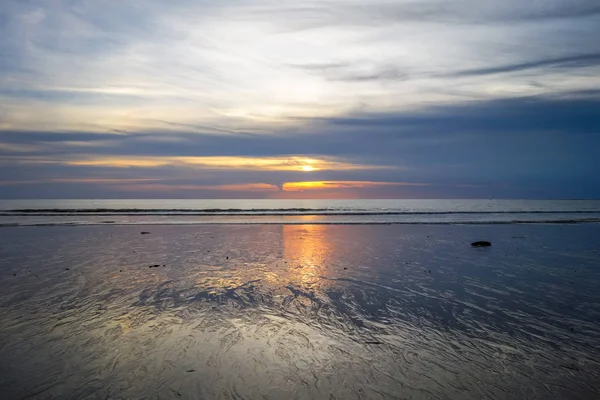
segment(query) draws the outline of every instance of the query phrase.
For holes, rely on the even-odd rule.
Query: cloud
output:
[[[297,68],[306,72],[323,76],[329,81],[354,82],[385,81],[407,80],[410,76],[407,72],[403,72],[393,65],[381,66],[371,63],[338,63],[336,64],[304,64],[292,65],[293,68]]]
[[[594,0],[554,1],[523,3],[516,0],[510,0],[502,2],[483,2],[475,0],[461,0],[450,2],[440,0],[404,1],[387,2],[382,1],[366,4],[359,1],[346,1],[331,0],[299,6],[276,5],[272,2],[250,2],[229,8],[235,18],[256,18],[275,19],[293,15],[297,16],[288,25],[310,28],[328,27],[334,25],[374,25],[389,22],[403,23],[408,22],[422,22],[486,24],[497,22],[528,21],[583,18],[600,14],[600,7]]]
[[[353,188],[364,189],[387,187],[416,186],[430,186],[426,183],[396,182],[383,182],[361,181],[305,181],[303,182],[285,182],[282,186],[282,190],[287,192],[308,191],[334,190],[339,189],[355,189]]]
[[[161,180],[160,179],[144,178],[127,179],[119,178],[108,179],[104,178],[55,178],[51,179],[48,179],[21,181],[16,180],[0,181],[0,186],[5,185],[32,185],[52,183],[71,183],[94,184],[127,184],[145,182]]]
[[[539,67],[562,68],[582,68],[600,65],[600,53],[594,53],[590,54],[582,54],[578,55],[538,60],[528,62],[484,68],[466,70],[450,73],[451,76],[466,76],[487,75],[512,72],[516,72],[541,68]]]
[[[385,167],[362,165],[340,162],[330,160],[301,157],[290,157],[286,158],[276,157],[226,157],[222,156],[186,157],[160,156],[156,155],[143,157],[97,157],[82,155],[80,159],[70,160],[57,160],[56,163],[74,166],[95,166],[120,168],[143,167],[157,167],[169,165],[184,165],[188,167],[223,170],[234,170],[285,171],[300,171],[307,172],[323,170],[339,171],[350,170],[380,169]]]
[[[260,183],[226,184],[228,185],[199,185],[165,184],[156,183],[152,184],[117,185],[113,188],[118,191],[135,192],[139,193],[148,192],[164,192],[183,191],[201,191],[206,190],[220,192],[236,192],[243,193],[266,192],[272,192],[280,190],[277,186],[268,184]]]

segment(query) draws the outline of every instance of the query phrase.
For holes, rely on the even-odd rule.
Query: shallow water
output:
[[[104,199],[100,200],[0,200],[0,226],[95,225],[111,224],[116,225],[249,224],[472,224],[557,223],[579,223],[600,222],[600,200],[492,200],[470,199],[430,199],[410,200],[404,199],[308,200],[224,199],[212,200],[150,199],[144,200],[138,199],[130,200]]]
[[[404,398],[423,399],[540,398],[596,399],[600,391],[600,224],[573,225],[413,226],[330,225],[13,227],[0,228],[0,398],[251,399],[373,399]],[[492,248],[472,249],[471,240],[492,240]]]

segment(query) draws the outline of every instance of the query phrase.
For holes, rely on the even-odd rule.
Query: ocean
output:
[[[158,200],[0,200],[0,226],[41,225],[98,225],[107,224],[124,225],[137,224],[150,225],[173,224],[503,224],[526,223],[567,223],[600,222],[600,200],[466,200],[462,199],[444,200],[427,199],[421,200],[263,200],[251,199],[233,200],[229,199],[199,200],[164,199]]]

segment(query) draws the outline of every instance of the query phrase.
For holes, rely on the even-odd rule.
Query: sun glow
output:
[[[310,172],[315,170],[315,168],[309,165],[305,165],[301,167],[301,170],[305,172]]]

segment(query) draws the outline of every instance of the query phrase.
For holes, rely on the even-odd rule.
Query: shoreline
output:
[[[93,223],[74,223],[70,222],[60,223],[47,223],[31,224],[9,223],[0,223],[0,228],[11,227],[34,227],[57,226],[77,227],[94,226],[233,226],[240,225],[244,226],[277,225],[329,225],[333,226],[340,225],[373,225],[377,226],[394,225],[453,226],[463,226],[525,225],[564,225],[587,224],[600,224],[600,219],[595,219],[591,220],[559,220],[525,221],[488,221],[448,222],[355,222],[352,221],[348,222],[331,221],[325,222],[314,221],[310,222],[301,221],[279,222],[281,221],[265,222],[192,222],[187,223],[179,222],[174,222],[170,223],[166,222],[151,222],[117,223],[112,221]]]

